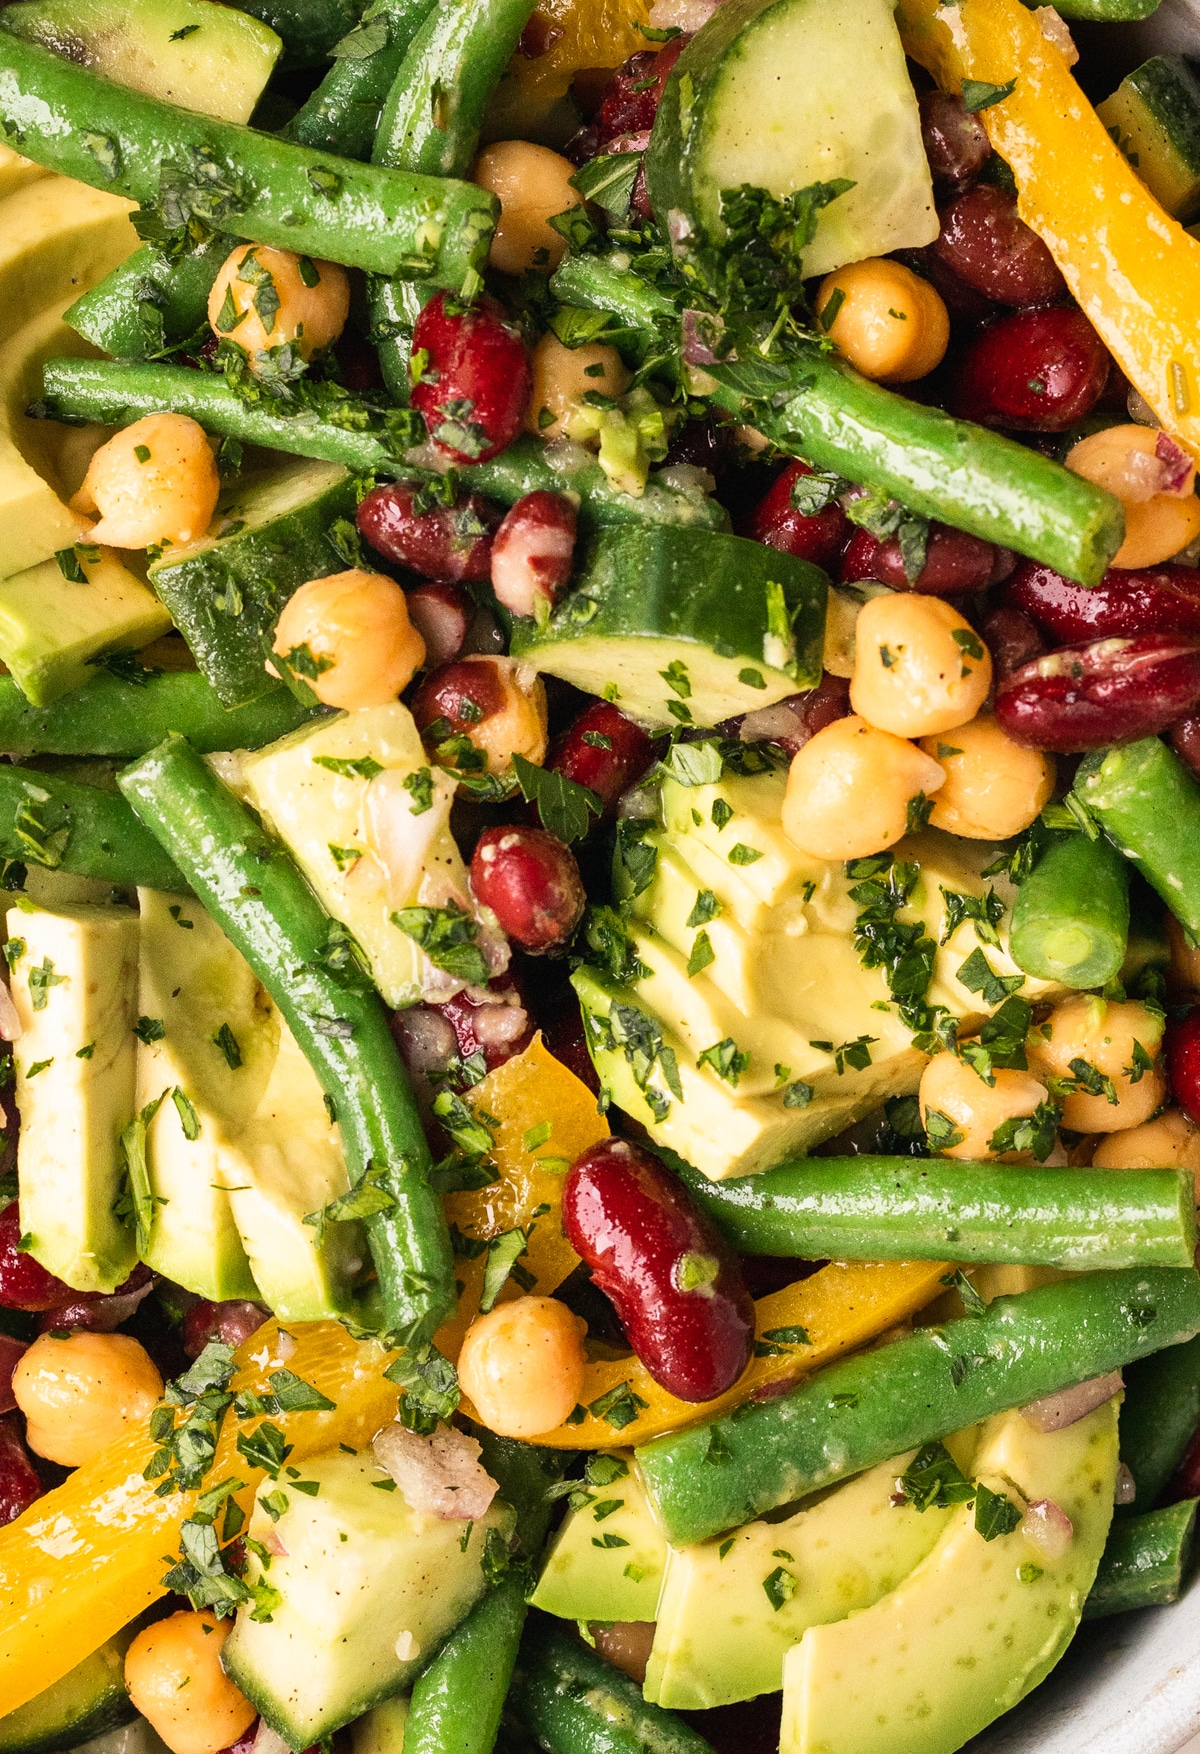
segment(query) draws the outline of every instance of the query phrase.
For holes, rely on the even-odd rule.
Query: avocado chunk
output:
[[[20,169],[30,161],[19,160],[17,166],[5,161],[0,166],[8,182],[0,185],[4,197],[0,230],[0,342],[6,342],[21,328],[102,278],[138,246],[138,238],[128,217],[132,203],[64,177],[43,174],[33,177]],[[40,385],[31,388],[27,400],[40,393]]]
[[[0,144],[0,200],[5,198],[30,183],[50,174],[43,167],[24,157],[9,146]]]
[[[137,1629],[132,1625],[104,1643],[48,1689],[0,1719],[0,1754],[60,1754],[134,1719],[135,1713],[124,1682],[124,1657]]]
[[[485,1516],[467,1524],[414,1509],[368,1454],[332,1453],[304,1462],[303,1479],[318,1489],[312,1497],[285,1477],[260,1484],[248,1531],[251,1542],[271,1544],[263,1559],[252,1545],[247,1575],[250,1584],[265,1583],[274,1591],[270,1620],[254,1620],[242,1609],[223,1651],[224,1668],[270,1724],[293,1748],[303,1748],[353,1720],[385,1698],[404,1690],[485,1589],[483,1555],[499,1539],[505,1546],[516,1519],[511,1507],[496,1498]]]
[[[951,1754],[1029,1692],[1052,1670],[1073,1636],[1099,1565],[1111,1520],[1118,1455],[1116,1399],[1057,1433],[1036,1433],[1018,1411],[994,1417],[984,1426],[973,1472],[990,1489],[1018,1506],[1046,1499],[1063,1509],[1074,1527],[1067,1552],[1054,1559],[1028,1542],[1019,1529],[986,1542],[977,1530],[972,1506],[955,1507],[934,1549],[897,1589],[858,1615],[807,1631],[785,1660],[781,1754]]]
[[[0,581],[0,657],[29,701],[42,707],[96,676],[95,662],[102,654],[116,650],[137,650],[171,629],[170,614],[148,588],[124,566],[114,551],[81,544],[60,561],[55,558]]]
[[[18,1149],[21,1224],[34,1259],[76,1290],[109,1293],[124,1281],[135,1263],[133,1235],[113,1212],[120,1196],[123,1171],[120,1138],[133,1113],[135,1090],[134,1035],[137,992],[137,915],[125,908],[81,905],[40,908],[27,903],[8,909],[6,953],[22,1035],[15,1047],[16,1100],[21,1119]]]
[[[622,1462],[627,1470],[604,1487],[589,1488],[591,1501],[569,1511],[553,1540],[530,1603],[543,1611],[572,1620],[654,1621],[668,1553],[666,1540],[654,1519],[642,1484],[629,1455],[613,1451],[611,1460]]]
[[[405,1731],[409,1710],[408,1696],[399,1696],[384,1701],[355,1721],[350,1730],[352,1754],[403,1754]]]
[[[1200,214],[1200,78],[1191,62],[1182,55],[1171,54],[1153,57],[1125,77],[1114,94],[1096,107],[1099,118],[1147,187],[1168,213],[1186,223]]]

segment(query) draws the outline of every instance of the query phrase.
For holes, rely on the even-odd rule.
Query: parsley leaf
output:
[[[522,794],[526,800],[535,804],[543,828],[566,845],[585,837],[589,828],[589,816],[601,816],[603,804],[598,794],[552,769],[537,766],[518,754],[513,755],[513,768]]]

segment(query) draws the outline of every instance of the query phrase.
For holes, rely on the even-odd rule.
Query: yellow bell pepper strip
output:
[[[499,1297],[503,1301],[529,1292],[549,1296],[579,1264],[579,1258],[563,1233],[561,1219],[562,1190],[567,1169],[576,1157],[609,1134],[608,1124],[597,1111],[595,1096],[573,1072],[547,1050],[539,1033],[527,1049],[489,1074],[466,1097],[474,1114],[488,1118],[494,1141],[491,1155],[501,1178],[479,1190],[448,1195],[445,1209],[455,1245],[462,1251],[464,1238],[481,1244],[516,1228],[532,1226],[520,1261],[521,1277],[510,1276]],[[457,1315],[438,1332],[435,1344],[449,1357],[456,1360],[467,1328],[478,1312],[487,1258],[482,1252],[474,1259],[460,1253],[455,1266],[462,1287]]]
[[[1018,0],[901,0],[896,12],[906,50],[948,90],[959,91],[964,79],[1001,88],[1013,83],[1011,93],[978,112],[993,146],[1011,166],[1018,189],[1018,213],[1047,244],[1080,306],[1162,425],[1200,460],[1200,358],[1196,352],[1200,306],[1200,243],[1164,212],[1120,151],[1071,74],[1061,51],[1043,34],[1037,15]]]
[[[161,1581],[179,1544],[181,1525],[193,1512],[199,1491],[177,1492],[160,1498],[142,1472],[158,1446],[145,1428],[119,1439],[0,1531],[0,1700],[4,1711],[14,1710],[47,1688],[165,1592]],[[270,1416],[292,1446],[289,1464],[342,1443],[361,1448],[397,1412],[398,1390],[382,1376],[391,1355],[376,1342],[356,1342],[338,1322],[289,1326],[294,1345],[281,1344],[278,1325],[271,1320],[238,1350],[232,1390],[270,1394],[270,1373],[285,1367],[336,1404],[331,1411],[278,1412]],[[254,1431],[261,1420],[240,1423],[230,1407],[202,1490],[232,1477],[245,1483],[235,1497],[246,1512],[263,1473],[235,1449],[238,1434]]]
[[[723,1396],[705,1403],[690,1403],[677,1399],[657,1384],[636,1357],[597,1360],[588,1365],[582,1400],[586,1416],[535,1439],[539,1447],[606,1449],[642,1444],[652,1438],[723,1414],[775,1383],[789,1383],[901,1323],[937,1296],[949,1267],[944,1263],[887,1263],[832,1263],[804,1280],[756,1301],[756,1354],[736,1385]],[[786,1333],[799,1328],[807,1335],[807,1345]]]

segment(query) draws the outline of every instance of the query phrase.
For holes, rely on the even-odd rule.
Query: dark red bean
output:
[[[380,555],[425,577],[456,582],[486,582],[490,577],[492,535],[502,519],[502,509],[473,493],[452,507],[438,506],[423,512],[413,509],[417,490],[400,484],[389,484],[369,491],[357,509],[357,526],[361,535]]]
[[[391,1029],[410,1073],[435,1078],[445,1076],[458,1054],[458,1045],[454,1029],[449,1019],[443,1015],[443,1007],[426,1004],[418,1004],[395,1012],[391,1019]]]
[[[487,461],[502,452],[521,432],[532,385],[531,369],[524,341],[497,301],[485,296],[468,308],[440,292],[425,305],[415,325],[412,344],[414,367],[420,362],[420,374],[411,391],[411,404],[424,416],[433,443],[443,455],[462,463]]]
[[[1016,312],[999,319],[965,348],[951,383],[949,398],[952,413],[984,425],[1043,432],[1063,432],[1092,411],[1107,381],[1111,357],[1083,313],[1070,307]]]
[[[0,1213],[0,1306],[31,1312],[60,1307],[75,1300],[77,1296],[64,1282],[45,1270],[31,1255],[21,1252],[18,1246],[21,1235],[18,1201],[12,1200]]]
[[[944,596],[981,590],[998,581],[1013,562],[1008,551],[937,522],[929,526],[925,562],[915,580],[907,580],[901,546],[897,536],[881,541],[864,529],[856,529],[840,561],[839,576],[842,582],[877,581],[897,589]]]
[[[215,1302],[201,1300],[191,1306],[184,1318],[181,1337],[184,1350],[191,1359],[197,1358],[211,1340],[216,1340],[237,1348],[268,1320],[269,1312],[256,1303],[242,1300]]]
[[[1200,1495],[1200,1430],[1193,1435],[1172,1479],[1163,1495],[1162,1504],[1174,1504]]]
[[[533,1039],[536,1025],[520,988],[510,973],[489,982],[490,1002],[478,1003],[462,992],[436,1008],[453,1030],[458,1058],[465,1061],[481,1053],[489,1072],[525,1050]]]
[[[1034,621],[1018,609],[1001,605],[984,619],[980,630],[992,657],[994,675],[998,681],[1046,652],[1046,643]]]
[[[0,1333],[0,1415],[13,1411],[17,1405],[12,1390],[12,1374],[27,1348],[27,1342],[12,1337],[6,1334]]]
[[[1040,563],[1023,561],[1009,582],[1004,597],[1063,642],[1076,643],[1108,637],[1131,637],[1148,633],[1200,636],[1200,574],[1196,569],[1169,563],[1141,570],[1110,569],[1099,584],[1088,589],[1070,581]]]
[[[943,299],[953,323],[975,327],[997,315],[1001,308],[958,277],[939,259],[932,246],[897,252],[897,258],[930,283]]]
[[[1170,741],[1173,748],[1194,774],[1200,777],[1200,714],[1190,714],[1175,723],[1171,728]]]
[[[920,94],[918,100],[920,114],[922,139],[934,184],[943,188],[959,188],[978,176],[991,154],[990,142],[982,123],[977,115],[966,110],[961,97],[935,89]]]
[[[675,38],[660,51],[639,51],[620,68],[606,86],[592,125],[599,147],[619,136],[648,130],[652,128],[668,75],[689,39],[686,34]]]
[[[647,734],[613,704],[599,700],[594,702],[557,737],[547,754],[546,767],[598,793],[607,816],[612,814],[621,795],[643,774],[653,759],[653,743]]]
[[[1170,1018],[1167,1024],[1165,1038],[1165,1056],[1170,1083],[1176,1102],[1194,1123],[1200,1125],[1200,1006],[1192,1006],[1181,1016]]]
[[[566,943],[583,915],[586,897],[578,866],[568,847],[545,830],[525,825],[511,825],[486,829],[477,843],[469,871],[475,897],[494,912],[503,932],[526,950],[537,955]]]
[[[776,744],[791,758],[820,730],[850,713],[849,680],[825,672],[820,683],[812,690],[786,698],[770,706],[745,715],[740,722],[738,734],[742,742],[766,741]]]
[[[453,660],[461,651],[475,607],[459,585],[446,581],[432,581],[413,588],[405,594],[410,619],[425,643],[425,662],[430,667],[438,667]]]
[[[563,1226],[570,1242],[591,1270],[594,1283],[613,1302],[635,1352],[658,1383],[683,1401],[709,1401],[734,1386],[750,1359],[754,1334],[754,1307],[743,1282],[738,1259],[709,1221],[698,1212],[679,1183],[650,1152],[625,1140],[612,1137],[584,1152],[572,1165],[563,1190]]]
[[[825,568],[832,566],[849,535],[850,527],[842,506],[834,501],[816,513],[805,513],[793,503],[792,490],[798,480],[814,473],[808,464],[797,461],[787,465],[747,518],[742,533],[747,537]]]
[[[450,734],[465,732],[504,709],[506,698],[503,680],[495,664],[485,659],[475,658],[445,665],[428,675],[413,700],[412,710],[418,729],[423,732],[438,720],[446,720],[450,727]]]
[[[38,1321],[39,1331],[78,1330],[105,1333],[112,1333],[132,1317],[141,1303],[153,1288],[153,1277],[146,1265],[138,1264],[128,1279],[112,1295],[75,1293],[65,1305],[42,1312]]]
[[[577,522],[575,504],[563,495],[546,490],[535,490],[515,503],[505,516],[493,537],[491,579],[496,599],[515,616],[533,617],[540,603],[552,608],[571,577]]]
[[[9,1419],[0,1419],[0,1527],[12,1522],[42,1496],[43,1488],[24,1443]]]
[[[591,1629],[596,1650],[608,1662],[631,1678],[640,1686],[644,1684],[647,1666],[656,1633],[656,1623],[651,1621],[632,1622],[594,1622]]]
[[[593,1092],[599,1096],[599,1080],[587,1048],[582,1016],[577,999],[572,989],[568,987],[560,999],[543,1012],[540,1019],[546,1046],[551,1054],[560,1061]]]
[[[939,210],[942,231],[930,248],[932,253],[963,282],[987,298],[1008,306],[1027,307],[1052,303],[1066,297],[1066,283],[1046,244],[1018,215],[1015,197],[993,186],[984,183],[956,195]]]
[[[995,713],[1003,729],[1016,742],[1031,747],[1069,754],[1158,734],[1200,703],[1200,639],[1145,634],[1137,638],[1104,640],[1083,646],[1061,648],[1027,664],[1001,680],[996,690]]]

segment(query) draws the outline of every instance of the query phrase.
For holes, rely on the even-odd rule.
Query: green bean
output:
[[[14,755],[107,755],[129,759],[145,753],[172,731],[187,737],[201,753],[233,749],[257,749],[292,731],[312,715],[284,686],[273,688],[245,707],[225,709],[203,675],[191,671],[148,674],[144,685],[105,673],[43,708],[30,704],[11,677],[0,677],[0,748]]]
[[[122,886],[136,886],[187,894],[188,882],[152,834],[147,832],[119,793],[14,765],[0,764],[0,857],[28,864],[36,864]]]
[[[1049,846],[1019,888],[1013,907],[1010,946],[1014,961],[1028,974],[1075,988],[1099,987],[1116,977],[1126,956],[1129,925],[1129,883],[1127,866],[1105,838],[1072,831]]]
[[[1132,22],[1146,19],[1156,11],[1162,0],[1064,0],[1059,9],[1061,17],[1080,22],[1109,23]],[[1026,0],[1031,4],[1036,4],[1036,0]]]
[[[1140,1608],[1171,1603],[1180,1596],[1194,1543],[1197,1510],[1200,1500],[1193,1498],[1140,1516],[1114,1520],[1093,1586],[1084,1608],[1084,1619],[1096,1619]]]
[[[391,1204],[365,1218],[388,1326],[402,1333],[406,1346],[423,1345],[456,1307],[453,1259],[440,1200],[428,1183],[429,1151],[410,1085],[378,997],[365,981],[330,971],[331,923],[282,845],[268,837],[187,740],[172,735],[120,775],[120,787],[140,818],[178,862],[201,901],[242,953],[284,1016],[334,1107],[352,1184],[358,1185],[368,1172]]]
[[[361,29],[352,33],[335,63],[308,100],[280,131],[281,137],[318,150],[360,160],[369,160],[381,108],[417,29],[437,0],[379,0],[364,13]],[[376,46],[360,54],[377,36],[381,37]]]
[[[673,1546],[703,1540],[875,1464],[985,1418],[1107,1373],[1165,1346],[1178,1344],[1200,1331],[1200,1278],[1194,1269],[1165,1268],[1091,1273],[992,1302],[984,1314],[916,1332],[886,1347],[835,1363],[780,1398],[743,1404],[730,1416],[652,1442],[637,1451],[639,1467],[659,1521]],[[797,1364],[803,1369],[803,1345],[797,1345]]]
[[[1077,774],[1074,791],[1099,822],[1119,852],[1140,870],[1189,933],[1200,937],[1200,865],[1195,852],[1200,843],[1200,787],[1180,758],[1160,739],[1150,738],[1087,756]]]
[[[1133,1476],[1136,1492],[1132,1507],[1137,1514],[1152,1510],[1164,1494],[1200,1424],[1200,1336],[1181,1345],[1168,1348],[1137,1364],[1126,1374],[1126,1393],[1120,1416],[1121,1458]]]
[[[123,359],[148,359],[181,346],[200,333],[207,320],[207,301],[221,266],[238,241],[222,232],[175,259],[155,245],[144,245],[65,311],[65,321],[110,356]]]
[[[641,1688],[549,1616],[532,1615],[521,1646],[517,1673],[510,1699],[512,1710],[548,1754],[712,1754],[711,1744],[676,1715],[644,1700]]]
[[[1054,1266],[1085,1271],[1140,1266],[1190,1266],[1196,1249],[1195,1187],[1191,1170],[1123,1171],[1012,1167],[998,1164],[869,1155],[803,1159],[754,1175],[714,1183],[672,1153],[669,1160],[693,1198],[740,1253],[822,1259],[924,1259]]]
[[[245,0],[239,8],[272,28],[285,44],[280,70],[320,66],[337,44],[358,22],[360,7],[355,0]]]
[[[112,83],[58,55],[0,30],[0,122],[24,154],[50,169],[152,207],[165,196],[171,223],[195,213],[239,237],[381,273],[412,273],[453,290],[471,282],[485,260],[498,204],[490,194],[466,182],[409,175],[319,153],[239,124],[221,122]]]

